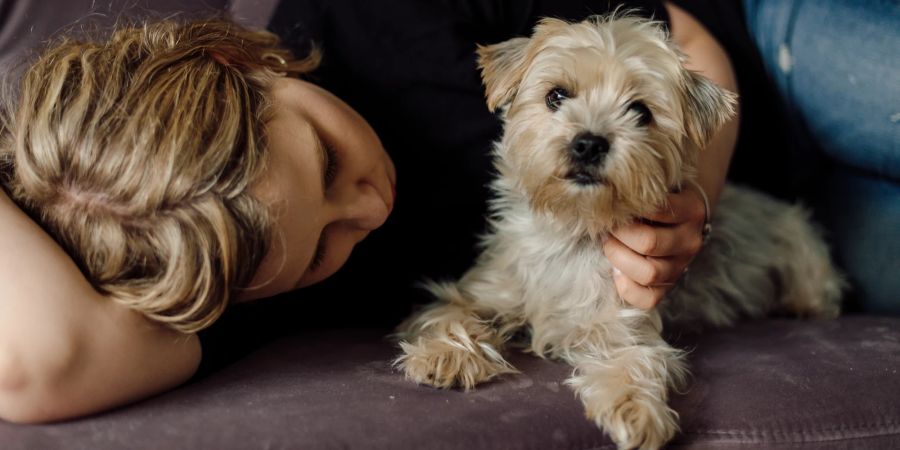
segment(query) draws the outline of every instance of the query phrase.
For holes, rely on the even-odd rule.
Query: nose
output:
[[[340,193],[335,200],[336,208],[335,220],[340,221],[355,228],[366,231],[371,231],[381,226],[386,220],[390,212],[390,207],[381,194],[371,183],[361,182],[341,189]]]
[[[608,152],[610,147],[608,140],[601,136],[586,132],[578,135],[574,138],[570,145],[570,154],[574,161],[579,165],[592,166],[596,165],[602,161]]]

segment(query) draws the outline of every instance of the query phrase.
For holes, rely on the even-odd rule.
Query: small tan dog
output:
[[[687,374],[684,354],[661,338],[662,320],[726,327],[741,316],[757,317],[774,310],[805,316],[836,317],[843,283],[829,260],[827,248],[808,221],[805,211],[748,190],[725,186],[708,239],[687,273],[655,311],[630,308],[618,295],[600,241],[613,228],[656,211],[670,192],[692,182],[699,153],[713,133],[733,114],[734,96],[702,77],[683,68],[681,55],[658,23],[631,17],[609,16],[572,24],[553,19],[542,20],[531,38],[518,38],[478,49],[489,108],[503,111],[505,133],[495,147],[495,164],[499,175],[492,186],[496,196],[491,205],[491,231],[483,240],[483,251],[476,264],[458,282],[428,285],[438,300],[400,326],[402,352],[396,363],[413,381],[444,388],[458,386],[467,389],[501,374],[516,372],[502,357],[503,346],[519,329],[527,329],[533,354],[562,359],[576,368],[568,382],[583,401],[587,414],[622,448],[658,449],[678,432],[677,415],[667,404],[668,389],[683,385]]]

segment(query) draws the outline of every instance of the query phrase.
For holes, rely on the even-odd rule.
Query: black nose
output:
[[[576,136],[573,140],[570,146],[570,153],[574,161],[579,164],[586,165],[596,165],[601,162],[609,150],[610,145],[606,138],[590,133],[583,133]]]

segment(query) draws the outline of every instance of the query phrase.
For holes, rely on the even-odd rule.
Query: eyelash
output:
[[[338,160],[337,155],[333,148],[323,140],[322,145],[327,157],[326,165],[324,175],[325,185],[328,186],[332,183],[337,173]]]
[[[326,163],[324,171],[324,181],[326,188],[330,186],[337,174],[338,164],[338,159],[337,154],[333,148],[324,140],[319,138],[320,143],[326,155]],[[319,268],[324,261],[325,257],[324,244],[324,235],[319,240],[309,267],[309,271],[313,272]]]
[[[324,251],[324,239],[320,237],[320,239],[318,243],[312,260],[309,267],[309,271],[313,272],[319,268],[324,261],[325,254]]]

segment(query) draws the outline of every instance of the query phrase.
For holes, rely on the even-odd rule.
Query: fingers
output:
[[[645,219],[656,222],[667,224],[673,224],[692,223],[696,224],[705,222],[706,217],[706,207],[702,197],[695,189],[685,189],[679,192],[668,194],[666,202],[655,212],[645,217]]]
[[[683,272],[693,254],[683,256],[667,257],[649,257],[636,252],[613,236],[610,236],[603,245],[603,250],[611,264],[630,280],[642,286],[662,286],[674,284]]]
[[[700,193],[691,189],[669,194],[666,202],[660,209],[637,222],[615,229],[603,244],[603,251],[614,268],[614,281],[619,295],[628,303],[638,308],[647,309],[655,307],[676,283],[687,266],[703,245],[703,227],[707,213],[705,201]]]
[[[670,288],[666,286],[644,286],[637,283],[630,279],[621,272],[614,270],[613,278],[618,293],[628,303],[637,308],[647,310],[655,307],[665,296]]]
[[[641,255],[655,257],[692,256],[696,254],[702,245],[703,239],[700,226],[693,223],[684,223],[672,226],[651,225],[646,223],[636,222],[631,225],[620,227],[612,232],[613,237],[635,252]]]

